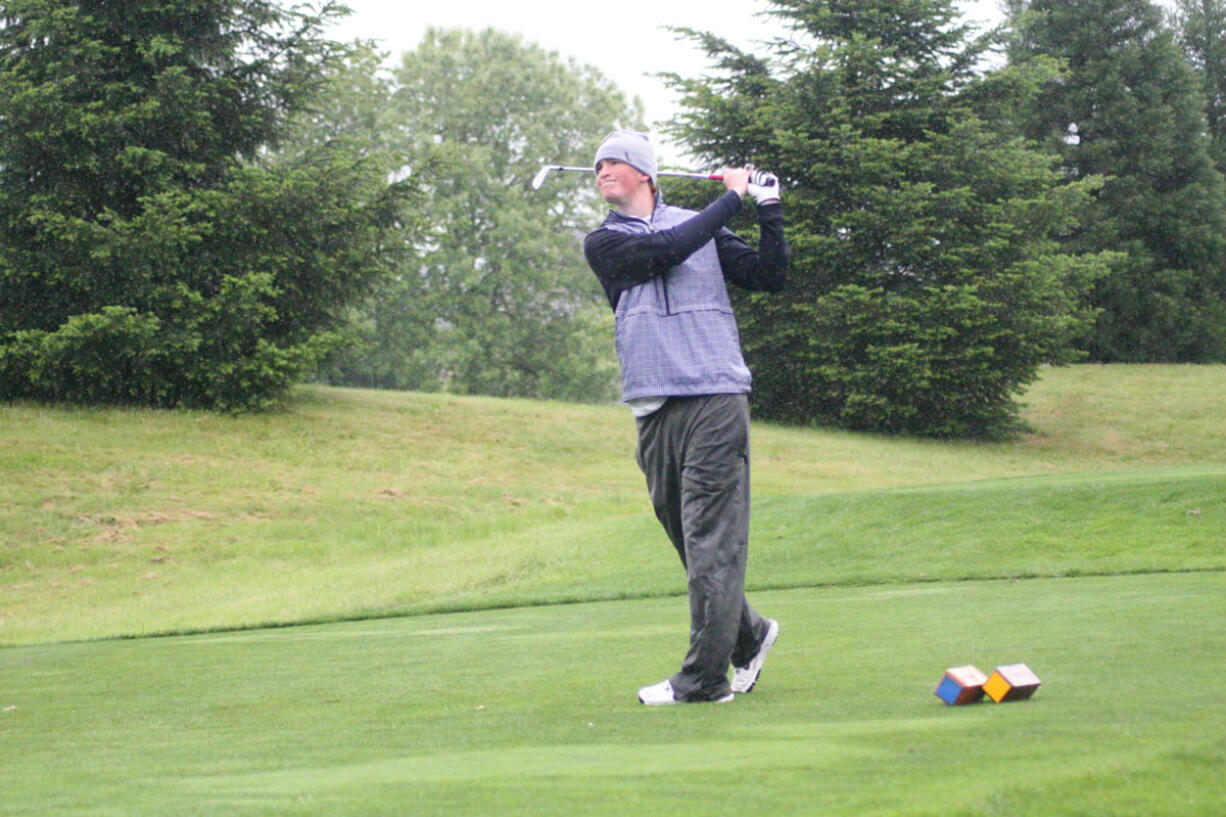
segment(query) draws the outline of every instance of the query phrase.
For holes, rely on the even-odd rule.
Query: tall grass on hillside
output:
[[[0,645],[193,631],[482,607],[669,595],[684,592],[674,558],[651,515],[633,458],[634,426],[625,408],[307,387],[283,413],[231,417],[199,413],[0,404]],[[1223,473],[1226,469],[1226,366],[1081,366],[1048,370],[1026,397],[1031,434],[1008,443],[949,443],[754,425],[754,514],[749,583],[758,588],[896,581],[1223,568]]]

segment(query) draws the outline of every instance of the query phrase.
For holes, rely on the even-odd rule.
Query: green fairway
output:
[[[1090,366],[1048,370],[1026,395],[1029,434],[1001,443],[938,442],[755,424],[749,596],[783,631],[757,690],[728,705],[642,708],[634,692],[673,673],[686,645],[688,611],[681,565],[652,517],[633,458],[633,424],[624,408],[304,387],[284,412],[242,416],[0,404],[0,815],[670,815],[715,809],[767,815],[849,815],[1218,817],[1226,797],[1226,705],[1217,693],[1226,627],[1226,366]],[[1044,681],[1033,700],[948,708],[931,693],[948,667],[971,663],[985,669],[1025,661]]]
[[[748,813],[846,815],[1217,815],[1226,793],[1220,770],[1226,758],[1226,702],[1214,692],[1226,643],[1226,575],[1212,573],[777,591],[756,595],[757,605],[784,625],[758,689],[728,705],[646,709],[634,700],[635,685],[669,673],[684,646],[684,599],[599,603],[146,640],[7,649],[0,681],[4,814],[136,815],[141,814],[518,814],[667,815],[737,803]],[[946,667],[972,662],[984,669],[1025,660],[1044,680],[1034,699],[949,708],[931,693]]]

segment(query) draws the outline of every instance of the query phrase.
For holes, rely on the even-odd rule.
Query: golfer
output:
[[[753,689],[765,660],[778,635],[778,622],[761,617],[744,598],[750,495],[748,394],[751,384],[725,282],[751,290],[778,291],[783,287],[791,253],[785,239],[778,181],[773,175],[740,167],[720,170],[726,192],[699,213],[665,204],[656,187],[657,167],[652,145],[645,134],[621,130],[606,137],[595,155],[596,185],[612,209],[601,227],[585,237],[584,251],[615,312],[615,342],[621,366],[623,397],[634,413],[638,434],[637,461],[644,473],[655,512],[674,545],[687,572],[691,620],[689,649],[676,675],[639,690],[639,700],[646,705],[728,701]],[[757,252],[725,227],[748,194],[755,196],[761,236]]]

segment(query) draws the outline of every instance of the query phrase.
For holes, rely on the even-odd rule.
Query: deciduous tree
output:
[[[616,367],[609,310],[596,280],[584,264],[579,239],[599,222],[601,210],[588,180],[557,175],[539,192],[528,185],[543,163],[588,164],[600,139],[614,127],[641,125],[641,110],[596,70],[562,58],[514,35],[491,30],[430,29],[417,49],[404,55],[397,66],[386,139],[400,146],[407,173],[427,186],[432,199],[424,229],[411,254],[359,318],[366,351],[345,361],[336,377],[342,382],[411,389],[445,389],[464,393],[603,401],[615,398]]]

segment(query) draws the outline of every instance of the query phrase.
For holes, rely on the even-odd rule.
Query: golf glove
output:
[[[748,187],[748,192],[755,200],[758,205],[781,202],[781,192],[778,178],[773,173],[757,169],[751,169]]]

